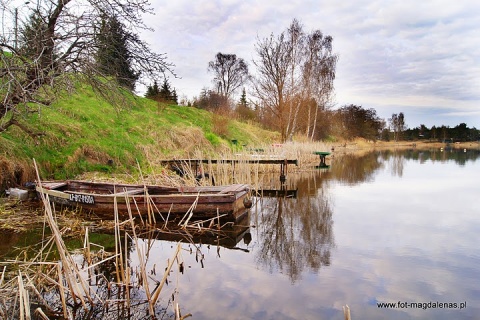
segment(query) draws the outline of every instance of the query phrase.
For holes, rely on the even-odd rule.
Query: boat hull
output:
[[[223,220],[237,220],[245,212],[249,189],[247,185],[235,185],[219,187],[191,187],[175,188],[156,186],[150,186],[119,184],[112,184],[74,181],[66,181],[64,182],[45,182],[37,185],[37,192],[41,195],[48,196],[50,203],[58,205],[79,208],[84,211],[92,212],[104,219],[113,219],[116,211],[121,218],[128,218],[131,212],[132,216],[158,217],[171,220],[182,218],[187,212],[192,214],[191,219],[207,219],[221,216]]]

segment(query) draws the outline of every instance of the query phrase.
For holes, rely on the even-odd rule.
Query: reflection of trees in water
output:
[[[469,150],[449,148],[442,149],[432,149],[428,150],[422,149],[414,149],[400,150],[386,150],[375,152],[381,157],[384,162],[389,161],[392,166],[392,173],[401,177],[403,173],[403,168],[405,161],[410,160],[418,161],[423,164],[429,161],[434,162],[441,162],[452,161],[461,166],[465,165],[469,161],[475,162],[480,156],[480,150]]]
[[[405,160],[405,158],[400,155],[396,154],[397,155],[393,156],[390,162],[391,164],[391,172],[393,176],[395,176],[402,177],[403,175]]]
[[[405,161],[410,160],[414,160],[423,163],[430,161],[434,162],[438,161],[442,162],[449,161],[453,161],[459,165],[464,165],[470,161],[475,162],[480,156],[480,150],[470,150],[447,148],[443,150],[435,149],[428,150],[412,148],[413,149],[405,149],[379,150],[360,155],[354,154],[347,154],[338,157],[330,168],[331,174],[328,178],[350,184],[355,184],[372,180],[377,170],[383,167],[383,163],[388,163],[390,167],[392,174],[401,177],[403,176]]]
[[[258,240],[261,245],[261,250],[257,257],[258,263],[268,267],[270,271],[277,268],[282,272],[287,274],[293,282],[299,279],[305,268],[309,268],[312,272],[318,272],[321,267],[331,265],[331,250],[334,245],[332,204],[328,191],[328,182],[334,180],[349,184],[355,184],[373,179],[373,173],[383,165],[376,153],[370,153],[362,156],[345,155],[334,162],[329,170],[319,170],[289,174],[286,189],[298,189],[297,199],[269,198],[260,199],[259,221],[257,221],[258,231]]]
[[[404,158],[410,160],[417,160],[423,163],[427,161],[438,162],[453,161],[457,164],[462,166],[469,162],[475,162],[480,156],[480,150],[468,150],[452,148],[447,147],[444,149],[432,149],[428,150],[412,149],[404,151],[403,154]]]
[[[331,179],[339,181],[348,184],[357,184],[361,182],[371,181],[373,180],[374,172],[382,167],[382,162],[374,151],[364,155],[346,154],[341,156],[337,159],[335,161],[331,167]]]
[[[383,168],[385,162],[389,164],[392,175],[403,177],[405,162],[409,160],[419,161],[420,163],[424,163],[428,161],[437,162],[453,161],[459,165],[464,165],[470,161],[476,161],[480,156],[479,150],[447,149],[442,150],[438,149],[427,150],[414,148],[412,149],[406,149],[379,150],[360,155],[350,154],[340,156],[334,163],[331,168],[331,179],[351,184],[355,184],[372,180],[377,170]]]
[[[372,154],[375,154],[379,161],[384,162],[389,164],[391,173],[394,176],[402,177],[404,169],[405,162],[406,160],[404,156],[405,150],[383,150],[372,152]]]
[[[320,170],[296,173],[288,176],[286,189],[298,189],[297,199],[279,198],[264,198],[260,200],[260,208],[256,224],[258,228],[258,240],[261,245],[261,249],[256,257],[258,263],[267,267],[271,271],[277,268],[282,272],[288,275],[293,282],[298,280],[306,267],[317,273],[321,267],[331,265],[331,250],[334,246],[332,202],[330,198],[328,189],[330,181],[339,181],[346,184],[356,184],[372,180],[376,171],[383,167],[383,160],[377,153],[373,152],[362,155],[347,154],[336,159],[329,170]],[[399,161],[398,169],[404,168]]]
[[[294,199],[282,198],[264,198],[260,200],[260,205],[258,229],[258,238],[261,248],[256,258],[258,263],[267,267],[271,271],[277,268],[283,273],[287,274],[293,282],[298,280],[306,267],[317,273],[321,267],[330,265],[330,250],[334,245],[332,211],[326,190],[319,187],[323,180],[317,180],[297,178],[293,182],[298,186],[298,198]],[[311,188],[318,182],[315,195],[311,193]],[[293,180],[293,174],[288,179]]]
[[[333,213],[328,191],[329,181],[338,181],[344,184],[352,185],[372,181],[377,171],[387,164],[391,170],[392,174],[402,177],[404,172],[405,162],[409,160],[424,161],[441,161],[452,160],[461,165],[468,161],[475,161],[480,155],[479,151],[469,150],[465,152],[461,150],[412,150],[378,150],[362,154],[347,154],[335,157],[330,169],[317,171],[312,170],[288,175],[287,182],[284,189],[297,189],[297,198],[264,198],[259,201],[259,211],[255,223],[258,227],[258,240],[262,248],[256,257],[258,263],[265,266],[271,271],[278,269],[289,276],[293,282],[298,280],[306,267],[317,273],[322,266],[328,266],[331,261],[331,249],[334,245],[333,224]],[[278,176],[269,176],[265,175],[261,182],[269,182],[268,189],[273,181],[278,181]]]

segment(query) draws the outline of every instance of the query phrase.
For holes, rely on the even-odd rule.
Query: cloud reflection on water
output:
[[[476,161],[479,155],[446,154],[430,153],[431,159],[425,159],[427,153],[414,150],[406,153],[394,152],[378,152],[359,157],[349,156],[335,161],[329,171],[310,171],[288,176],[288,188],[298,188],[298,199],[262,199],[252,211],[250,220],[256,227],[251,228],[252,242],[236,244],[250,252],[220,248],[220,257],[215,247],[201,246],[205,255],[204,268],[186,251],[182,255],[188,267],[184,275],[172,276],[179,283],[180,303],[185,312],[192,312],[195,319],[343,319],[342,306],[347,304],[351,307],[353,319],[471,319],[480,313],[480,292],[477,283],[480,272],[480,250],[477,245],[480,228],[478,196],[480,189],[477,180],[480,167]],[[377,309],[377,302],[394,302],[398,301],[417,302],[468,302],[466,310],[429,309]],[[154,251],[160,262],[169,257],[169,244],[163,243]]]

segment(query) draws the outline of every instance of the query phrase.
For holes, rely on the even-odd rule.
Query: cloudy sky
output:
[[[175,64],[175,71],[181,79],[169,78],[180,97],[185,96],[190,99],[198,95],[203,87],[211,88],[213,75],[207,72],[208,62],[214,60],[216,52],[233,53],[249,62],[250,70],[254,72],[252,60],[256,59],[254,46],[258,38],[266,38],[272,33],[277,35],[286,29],[294,18],[299,19],[307,33],[317,28],[334,38],[334,52],[339,55],[335,85],[335,107],[351,104],[361,105],[365,108],[375,108],[379,116],[387,120],[393,113],[403,112],[408,126],[412,128],[424,124],[428,126],[445,124],[451,126],[464,122],[471,127],[480,128],[480,1],[470,0],[425,0],[345,0],[297,0],[281,1],[229,0],[203,1],[177,0],[173,1],[151,0],[156,15],[145,16],[145,23],[156,31],[142,34],[142,38],[148,42],[156,52],[167,54],[169,61]]]

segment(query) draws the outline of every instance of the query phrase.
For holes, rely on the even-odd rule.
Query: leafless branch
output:
[[[164,73],[170,73],[176,76],[173,71],[173,64],[169,63],[165,54],[159,54],[151,51],[150,47],[138,37],[134,30],[148,29],[142,21],[142,14],[152,12],[147,0],[51,0],[53,1],[39,1],[35,9],[22,10],[22,17],[15,17],[15,33],[20,35],[12,41],[11,37],[0,35],[0,133],[5,131],[12,125],[18,126],[30,136],[39,136],[27,127],[27,122],[20,122],[20,117],[27,117],[32,104],[40,108],[47,92],[49,93],[48,100],[53,100],[57,92],[74,87],[74,81],[81,79],[93,85],[97,92],[101,92],[116,103],[122,103],[113,93],[117,90],[112,90],[115,83],[112,78],[100,71],[95,60],[97,49],[97,26],[104,16],[114,16],[120,20],[122,24],[128,27],[128,45],[132,66],[136,74],[140,75],[140,81],[164,78]],[[8,8],[8,1],[2,0],[1,4],[4,9]],[[3,35],[12,34],[8,29]],[[107,86],[110,92],[104,92]]]

